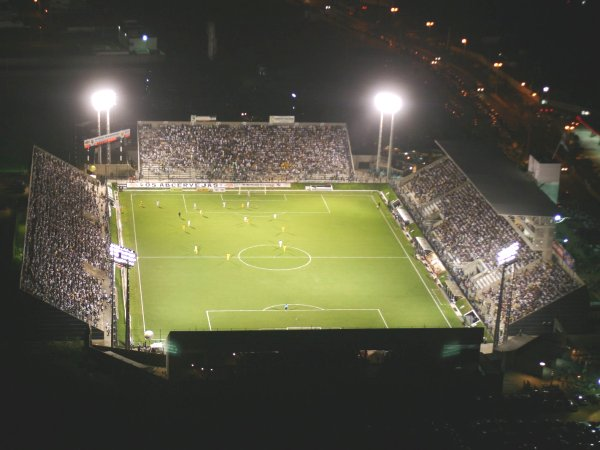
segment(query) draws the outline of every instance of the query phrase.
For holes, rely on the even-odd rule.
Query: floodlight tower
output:
[[[110,89],[103,89],[93,93],[91,97],[92,106],[97,112],[98,116],[98,136],[102,135],[101,126],[101,112],[106,110],[106,134],[110,133],[110,117],[109,112],[112,107],[116,105],[116,93]],[[108,143],[107,150],[107,162],[109,165],[111,161],[110,148],[111,150],[110,143]],[[99,163],[102,164],[102,150],[100,145],[99,152]]]
[[[389,182],[391,170],[391,157],[393,145],[393,134],[394,116],[402,107],[403,103],[401,98],[395,94],[388,92],[380,92],[375,97],[375,106],[381,113],[379,133],[378,146],[376,164],[376,170],[379,171],[382,138],[383,118],[384,114],[390,114],[391,116],[390,134],[389,149],[387,167],[387,178]]]
[[[520,246],[518,242],[514,242],[509,246],[499,251],[497,255],[497,262],[498,266],[502,267],[501,279],[499,297],[497,308],[496,320],[494,334],[493,345],[496,350],[499,344],[501,318],[503,298],[503,293],[505,273],[506,267],[512,264],[516,261],[516,256]],[[505,336],[508,332],[508,329],[505,329]]]

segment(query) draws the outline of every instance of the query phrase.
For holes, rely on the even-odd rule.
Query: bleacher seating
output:
[[[144,179],[164,179],[186,181],[200,181],[275,182],[319,180],[348,181],[353,175],[349,141],[345,125],[327,124],[210,123],[154,122],[139,122],[138,128],[141,174]]]
[[[511,323],[560,298],[578,287],[578,282],[569,275],[556,263],[542,261],[541,254],[530,249],[505,218],[497,214],[489,204],[449,158],[442,158],[409,177],[396,186],[397,193],[411,213],[418,221],[430,243],[451,273],[462,290],[471,300],[478,314],[491,330],[495,325],[496,306],[499,294],[500,274],[501,270],[495,261],[498,251],[517,241],[520,245],[517,261],[510,270],[514,274],[509,281],[512,304]]]
[[[23,290],[94,326],[98,326],[104,308],[110,305],[111,266],[108,251],[110,241],[107,204],[104,186],[84,173],[39,148],[34,148],[32,164],[28,214],[21,282]]]

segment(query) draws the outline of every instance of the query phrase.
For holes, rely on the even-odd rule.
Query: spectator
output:
[[[160,178],[217,181],[257,182],[272,181],[331,180],[346,181],[352,177],[353,172],[347,131],[345,125],[329,124],[306,124],[226,123],[193,124],[174,122],[160,123],[144,122],[139,125],[140,157],[142,172],[145,178]]]
[[[21,284],[23,289],[62,310],[94,326],[98,326],[104,308],[110,304],[111,264],[108,253],[110,241],[108,219],[108,206],[105,193],[105,186],[78,170],[41,149],[35,148],[33,155],[27,227]]]

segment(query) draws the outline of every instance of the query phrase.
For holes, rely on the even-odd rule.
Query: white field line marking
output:
[[[207,321],[208,319],[209,330],[212,331],[212,328],[210,318],[209,311],[206,311]]]
[[[378,311],[381,318],[386,328],[390,328],[389,327],[380,309],[377,309],[377,311]]]
[[[316,306],[305,304],[289,304],[289,306],[304,306],[310,308],[312,308],[318,310],[322,310],[324,309],[317,306]],[[286,304],[280,304],[276,305],[272,305],[263,309],[263,311],[269,310],[272,308],[282,307]]]
[[[327,202],[326,202],[324,197],[321,193],[321,197],[323,201],[323,202],[325,205],[328,213],[331,214],[330,208],[328,206]]]
[[[145,317],[144,311],[143,296],[141,282],[141,272],[140,263],[138,262],[136,269],[138,276],[139,287],[141,307],[142,311],[143,327],[143,332],[147,331],[146,330]],[[133,228],[134,234],[135,250],[137,255],[139,255],[137,239],[136,227],[135,218],[134,208],[133,195],[129,198],[131,199],[131,205]],[[127,312],[129,315],[130,313],[128,310]]]
[[[206,314],[208,319],[209,328],[212,332],[212,326],[210,320],[210,313],[225,313],[266,312],[287,314],[291,311],[287,311],[283,309],[279,310],[266,309],[260,310],[247,310],[233,309],[229,310],[206,310]],[[389,327],[382,314],[379,309],[294,309],[290,312],[317,312],[338,311],[338,312],[345,311],[358,311],[362,312],[371,311],[377,311],[384,324],[386,328],[390,328]]]
[[[433,294],[425,282],[417,268],[412,260],[409,256],[405,248],[394,230],[390,224],[387,218],[384,214],[380,209],[379,211],[388,227],[405,254],[408,258],[411,265],[421,281],[426,290],[429,294],[432,300],[449,327],[452,328],[450,323],[441,309],[436,300]],[[372,198],[374,203],[376,204],[375,199]]]
[[[342,327],[287,327],[283,328],[260,328],[259,331],[270,330],[272,331],[277,330],[296,330],[317,329],[342,329]]]
[[[434,290],[433,293],[433,294],[437,302],[441,307],[442,305],[441,301],[438,294],[438,292],[437,294]]]
[[[183,201],[186,214],[187,216],[188,212],[187,205],[186,203],[185,196],[186,195],[182,194]]]
[[[337,312],[346,311],[358,311],[362,312],[373,311],[377,311],[384,324],[386,328],[390,328],[389,327],[382,314],[380,309],[347,309],[336,308],[332,309],[295,309],[291,310],[292,313],[297,312],[316,312],[339,311]],[[266,312],[287,314],[291,311],[282,310],[284,309],[278,310],[267,309],[259,310],[246,310],[233,309],[229,310],[206,310],[207,317],[209,322],[209,329],[212,330],[210,319],[210,313],[225,313]]]
[[[206,310],[207,313],[224,312],[226,313],[231,312],[270,312],[289,313],[290,311],[295,312],[316,312],[339,311],[380,311],[381,310],[374,308],[351,308],[353,309],[345,308],[335,308],[333,309],[297,309],[285,311],[285,310],[258,309],[235,309],[213,310]]]
[[[258,199],[252,198],[251,202],[254,203],[262,203],[277,202],[281,202],[285,200],[280,199]],[[239,201],[239,199],[235,199],[233,200],[230,198],[225,198],[224,202],[225,201],[235,201],[235,202]]]
[[[384,260],[395,259],[410,259],[406,256],[316,256],[318,257],[313,256],[312,259],[342,259],[365,260],[380,259]],[[203,256],[139,256],[138,259],[223,259],[225,256],[214,256],[207,255]],[[244,259],[306,259],[306,256],[244,256]],[[232,255],[231,259],[237,259],[237,255]],[[274,244],[272,248],[277,248]]]
[[[345,190],[343,191],[330,191],[324,194],[328,196],[345,197],[362,197],[369,198],[374,192],[375,194],[379,191],[369,190]],[[275,194],[284,196],[287,201],[287,196],[304,197],[308,197],[317,195],[317,192],[308,192],[304,190],[267,190],[267,195]],[[181,195],[181,191],[174,192],[163,189],[145,189],[141,190],[135,189],[127,189],[128,192],[136,193],[134,195],[155,195],[156,192],[160,192],[163,195]],[[223,193],[211,192],[199,192],[191,189],[189,190],[184,189],[183,191],[189,195],[200,196],[212,196],[223,195]],[[236,196],[231,190],[224,193],[226,195]]]
[[[248,212],[244,215],[248,215],[250,217],[272,217],[271,213],[284,214],[329,214],[324,211],[293,211],[289,212],[285,211],[281,212],[276,210],[277,211],[272,211]],[[205,210],[204,212],[207,214],[236,214],[241,216],[245,214],[240,210],[231,211],[213,210]],[[265,214],[269,214],[268,216]]]

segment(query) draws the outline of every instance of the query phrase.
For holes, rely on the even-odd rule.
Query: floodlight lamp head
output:
[[[388,92],[380,92],[375,97],[375,106],[381,113],[386,114],[394,114],[402,108],[403,103],[401,98],[395,94]]]
[[[499,251],[497,255],[497,262],[499,266],[513,262],[516,258],[517,253],[520,247],[519,242],[515,242],[507,247]]]
[[[108,110],[116,105],[116,94],[113,90],[109,89],[103,89],[92,94],[91,99],[92,105],[95,110],[99,112]]]

